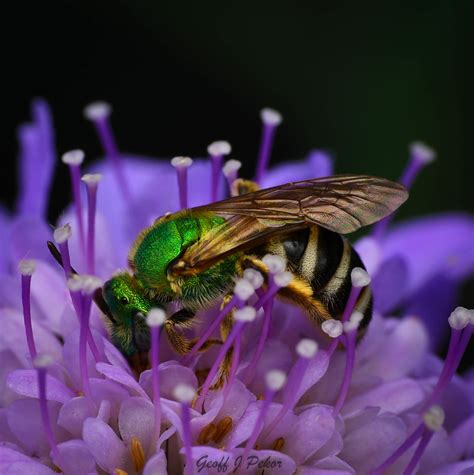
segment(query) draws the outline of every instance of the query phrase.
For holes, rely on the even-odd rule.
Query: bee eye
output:
[[[125,296],[121,296],[123,297],[120,297],[120,303],[124,305],[127,305],[129,302],[129,298]]]

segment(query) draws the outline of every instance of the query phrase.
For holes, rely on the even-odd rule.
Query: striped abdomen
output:
[[[340,235],[317,226],[315,226],[295,232],[279,240],[272,241],[265,246],[266,251],[287,258],[288,268],[299,278],[301,285],[305,284],[310,286],[312,291],[312,297],[305,302],[300,298],[295,298],[315,318],[321,319],[321,308],[325,309],[334,318],[340,318],[347,303],[351,287],[351,272],[354,267],[365,268],[359,256],[346,239]],[[372,310],[372,296],[369,286],[362,291],[355,308],[365,314],[360,326],[360,332],[366,328],[371,318]],[[296,296],[287,294],[287,298],[293,298]]]

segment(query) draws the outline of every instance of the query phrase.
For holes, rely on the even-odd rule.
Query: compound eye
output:
[[[124,305],[127,305],[129,302],[129,298],[125,296],[121,296],[123,297],[120,297],[120,303]]]

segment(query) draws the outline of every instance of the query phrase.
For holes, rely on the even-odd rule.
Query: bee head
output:
[[[149,299],[137,281],[129,273],[121,273],[113,277],[103,285],[103,296],[107,306],[114,320],[111,326],[112,336],[115,345],[127,356],[133,355],[136,351],[144,352],[148,351],[150,345],[149,340],[149,329],[146,323],[146,315],[151,308],[158,305]]]

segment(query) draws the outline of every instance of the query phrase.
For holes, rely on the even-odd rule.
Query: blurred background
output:
[[[406,163],[410,141],[423,140],[438,152],[438,160],[423,171],[400,217],[405,217],[456,209],[474,211],[473,187],[474,167],[472,152],[474,70],[472,66],[474,2],[446,0],[348,2],[338,1],[284,2],[264,0],[250,3],[213,1],[189,2],[146,0],[49,0],[45,2],[27,1],[9,3],[3,22],[14,27],[3,42],[2,67],[2,183],[0,201],[13,208],[16,189],[15,176],[17,150],[16,125],[29,119],[30,99],[39,96],[49,100],[55,119],[58,154],[73,148],[83,148],[91,161],[102,153],[92,126],[82,116],[83,107],[92,100],[107,100],[114,108],[112,123],[121,150],[154,157],[169,158],[176,155],[205,156],[207,144],[217,139],[227,139],[233,146],[233,156],[244,163],[243,175],[253,175],[260,137],[259,109],[268,105],[282,112],[285,120],[278,130],[272,162],[301,158],[312,148],[327,149],[336,159],[336,171],[366,173],[397,179]],[[49,214],[52,223],[69,199],[69,180],[66,167],[58,165],[52,193],[52,204]],[[462,304],[473,307],[474,287],[472,281],[465,286]]]

